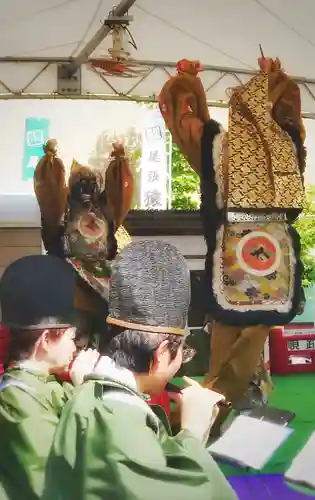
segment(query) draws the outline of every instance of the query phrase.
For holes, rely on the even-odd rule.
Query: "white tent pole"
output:
[[[176,69],[176,62],[156,61],[130,60],[135,66],[147,68],[148,73],[140,78],[135,76],[131,81],[135,82],[130,88],[122,93],[118,91],[114,94],[109,94],[108,89],[108,81],[103,90],[90,92],[88,88],[83,92],[70,92],[64,96],[56,91],[45,91],[44,89],[40,92],[26,92],[26,89],[49,67],[56,65],[62,65],[68,72],[68,66],[73,62],[72,59],[65,57],[0,57],[0,76],[1,74],[1,64],[5,66],[11,64],[21,65],[21,69],[27,65],[34,68],[34,76],[26,88],[13,90],[5,82],[5,76],[0,80],[0,100],[21,99],[57,99],[61,98],[74,99],[129,100],[147,102],[156,102],[157,98],[156,93],[143,95],[137,93],[137,86],[156,70],[164,70],[168,76]],[[232,68],[207,65],[203,65],[205,73],[212,73],[217,74],[217,78],[205,89],[208,93],[221,80],[228,75],[234,76],[237,80],[244,78],[246,81],[250,76],[255,74],[254,70]],[[300,87],[307,91],[313,101],[315,100],[315,79],[290,76]],[[225,96],[222,100],[218,101],[207,100],[209,105],[215,107],[221,107],[226,108],[228,104]],[[304,110],[302,116],[307,119],[315,119],[315,113]],[[43,68],[37,67],[43,64]]]
[[[75,72],[83,63],[87,62],[88,58],[101,43],[108,35],[112,29],[112,25],[104,23],[101,27],[97,32],[76,57],[70,62],[69,67],[69,73]],[[124,16],[134,4],[136,0],[122,0],[118,5],[114,7],[107,20],[108,21],[112,18],[118,17],[117,18]],[[115,24],[114,19],[113,20],[113,24]]]
[[[92,94],[88,93],[86,94],[80,94],[71,96],[71,100],[83,100],[121,101],[147,103],[153,103],[157,102],[157,97],[137,96],[138,95],[131,96],[108,94]],[[57,94],[39,93],[20,94],[4,93],[0,93],[0,101],[11,100],[33,100],[37,99],[42,100],[62,100],[69,99],[69,96],[65,96]],[[207,101],[208,106],[215,108],[228,108],[228,102],[208,100]],[[301,116],[305,119],[310,119],[315,120],[315,113],[311,112],[303,112]]]
[[[78,59],[72,59],[65,57],[16,57],[7,56],[3,57],[0,57],[0,63],[39,63],[60,64],[75,63],[73,62]],[[243,75],[255,75],[258,71],[248,69],[224,67],[225,66],[216,66],[203,64],[204,71],[210,71],[228,75],[228,74]],[[159,61],[149,60],[137,60],[131,59],[137,66],[141,66],[165,69],[165,68],[172,69],[176,69],[176,62]],[[297,84],[306,84],[315,85],[315,79],[289,75]],[[99,31],[103,30],[108,26],[103,26]],[[134,2],[137,0],[127,0],[130,2]],[[91,40],[83,50],[93,41]],[[99,44],[91,51],[93,52]],[[98,35],[95,35],[94,39]],[[87,63],[87,60],[83,61]],[[104,39],[103,38],[99,43]]]

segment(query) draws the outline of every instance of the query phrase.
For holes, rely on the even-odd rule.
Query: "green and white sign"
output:
[[[33,178],[34,170],[38,162],[44,155],[43,146],[47,141],[49,137],[50,120],[43,118],[26,118],[25,125],[24,148],[24,153],[22,169],[22,180],[27,181]]]

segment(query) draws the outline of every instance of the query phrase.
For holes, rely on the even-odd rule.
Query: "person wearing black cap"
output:
[[[73,358],[76,348],[74,340],[77,312],[74,306],[74,293],[77,276],[72,267],[63,260],[50,256],[34,255],[22,258],[11,264],[5,271],[0,281],[0,299],[3,325],[10,330],[10,341],[7,362],[8,366],[0,383],[0,500],[15,500],[19,498],[26,500],[36,500],[41,498],[44,482],[46,463],[55,430],[58,423],[62,407],[74,391],[70,384],[62,385],[52,373],[63,371]],[[78,384],[83,380],[84,371],[89,372],[96,362],[96,353],[90,350],[78,357],[72,368],[72,381]]]
[[[218,415],[217,404],[224,397],[202,387],[197,383],[188,379],[189,386],[179,395],[181,406],[181,431],[173,438],[167,420],[161,409],[155,414],[142,395],[160,393],[182,364],[190,295],[189,271],[184,258],[173,245],[159,241],[142,241],[132,243],[124,248],[113,264],[109,300],[109,315],[107,319],[113,338],[95,369],[64,409],[56,432],[47,467],[44,500],[162,500],[178,499],[188,500],[235,500],[236,496],[205,446],[213,419]]]

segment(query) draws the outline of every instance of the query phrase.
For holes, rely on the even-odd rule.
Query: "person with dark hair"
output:
[[[74,294],[77,276],[72,267],[63,260],[50,256],[34,255],[18,259],[6,269],[0,281],[0,297],[2,316],[2,324],[8,329],[10,336],[6,362],[7,367],[0,381],[0,500],[36,500],[41,498],[44,483],[46,462],[62,408],[73,392],[73,384],[61,384],[54,374],[61,374],[73,359],[76,351],[75,337],[78,312],[74,306]],[[82,383],[84,374],[89,373],[94,366],[98,356],[97,352],[90,350],[79,355],[72,366],[70,381],[76,385]]]
[[[179,498],[185,500],[233,500],[237,497],[205,447],[212,423],[218,413],[217,405],[224,397],[201,386],[196,382],[187,379],[188,386],[178,395],[181,407],[180,432],[173,437],[166,417],[161,407],[155,413],[146,402],[145,394],[159,394],[180,368],[185,352],[186,327],[190,297],[189,271],[184,258],[174,246],[160,241],[142,241],[131,243],[122,250],[112,266],[108,321],[112,337],[95,369],[64,409],[56,432],[47,467],[44,500],[155,500]]]

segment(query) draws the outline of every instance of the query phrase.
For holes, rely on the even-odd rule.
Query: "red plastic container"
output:
[[[70,375],[71,365],[72,367],[73,362],[71,362],[65,371],[60,374],[58,372],[58,377],[61,382],[67,382],[72,383],[72,381]]]
[[[314,323],[308,324],[291,324],[284,327],[276,327],[271,329],[269,342],[270,356],[270,368],[271,374],[278,374],[280,375],[302,373],[315,373],[315,332]]]
[[[4,370],[4,366],[9,345],[10,335],[10,331],[6,328],[1,325],[0,326],[0,375],[2,375]]]
[[[164,410],[169,419],[170,417],[170,399],[167,391],[164,391],[158,395],[152,395],[150,396],[150,400],[148,402],[149,405],[157,405],[161,406]]]

